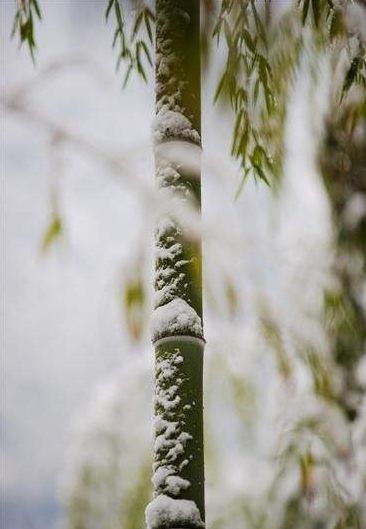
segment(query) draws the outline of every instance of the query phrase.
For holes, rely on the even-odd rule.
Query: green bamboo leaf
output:
[[[217,41],[217,47],[219,44],[221,32],[221,29],[223,21],[224,20],[220,17],[217,23],[214,28],[212,35],[213,39],[216,35]]]
[[[224,34],[229,47],[231,46],[232,40],[232,33],[228,22],[226,18],[223,21]]]
[[[241,154],[242,159],[245,159],[246,156],[249,139],[249,128],[248,121],[246,121],[244,131],[241,137],[237,155]]]
[[[122,87],[125,88],[127,84],[133,68],[132,62],[128,67],[128,68],[125,75]]]
[[[257,78],[254,87],[253,92],[253,96],[254,104],[256,104],[258,99],[259,91],[259,86],[260,80],[261,79]]]
[[[147,77],[143,66],[141,60],[141,41],[138,41],[136,45],[136,64],[137,70],[140,75],[147,84]]]
[[[262,39],[266,47],[267,45],[267,41],[266,32],[255,5],[255,1],[251,0],[251,4],[252,10],[254,16],[254,20],[256,25],[257,31]]]
[[[139,30],[144,15],[144,11],[141,11],[137,17],[136,18],[133,29],[131,38],[132,42],[135,38]]]
[[[151,26],[151,22],[155,22],[155,17],[151,10],[147,8],[145,8],[144,13],[144,20],[146,29],[150,43],[153,44],[153,35]]]
[[[343,35],[345,30],[343,22],[343,17],[342,17],[340,12],[338,11],[333,11],[332,16],[330,27],[330,36],[331,40],[333,40],[339,36]]]
[[[114,0],[114,4],[115,12],[116,19],[119,27],[122,29],[123,25],[123,20],[119,0]]]
[[[320,0],[311,0],[313,13],[314,22],[316,27],[320,26],[319,25],[320,17]]]
[[[233,138],[232,145],[231,153],[234,154],[236,153],[236,147],[239,143],[239,130],[241,125],[242,119],[244,115],[244,110],[239,110],[241,111],[237,114],[234,126]]]
[[[243,189],[244,185],[246,181],[250,170],[248,169],[250,168],[244,168],[244,173],[241,179],[237,190],[234,197],[235,202],[239,197]]]
[[[225,70],[219,82],[215,92],[214,99],[214,104],[217,101],[222,91],[226,80],[227,72],[226,70]]]
[[[150,53],[146,44],[144,41],[141,41],[141,46],[143,50],[150,65],[151,66],[153,65],[152,60],[150,54]]]
[[[52,244],[61,236],[62,232],[62,221],[59,216],[55,215],[52,219],[43,236],[41,246],[42,251],[47,251]]]
[[[243,30],[243,37],[245,42],[247,46],[250,51],[255,54],[256,52],[256,47],[252,38],[248,30],[244,29]]]
[[[114,48],[116,44],[118,36],[120,35],[120,28],[117,27],[115,31],[112,43],[112,48]]]
[[[113,6],[115,0],[109,0],[105,13],[105,17],[106,21],[108,20],[110,13],[111,10]]]
[[[310,0],[304,0],[302,14],[302,24],[304,25],[306,21],[308,14],[309,7],[310,3]]]
[[[37,0],[31,0],[31,3],[33,6],[39,20],[43,19],[42,18],[42,14],[38,3]]]
[[[254,169],[257,174],[258,177],[262,180],[270,187],[270,185],[269,181],[266,176],[262,167],[262,158],[260,152],[261,152],[259,146],[257,145],[254,150],[252,155],[250,156],[250,160],[252,163]]]

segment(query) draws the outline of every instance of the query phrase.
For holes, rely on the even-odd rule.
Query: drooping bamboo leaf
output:
[[[43,19],[42,18],[42,14],[38,3],[37,0],[31,0],[31,2],[34,8],[35,12],[37,15],[39,20]]]
[[[126,72],[123,83],[123,88],[125,88],[127,84],[133,68],[132,64],[130,64]]]
[[[21,45],[25,43],[27,44],[33,62],[35,62],[35,57],[36,43],[34,33],[34,20],[33,15],[40,20],[42,19],[42,14],[38,2],[35,0],[24,0],[18,3],[18,8],[14,16],[14,20],[11,33],[12,38],[17,32],[19,36],[20,44]]]
[[[134,40],[139,30],[144,15],[144,11],[141,11],[139,15],[136,18],[133,28],[132,33],[131,40]]]
[[[153,36],[151,24],[155,22],[155,17],[151,10],[149,8],[145,8],[144,11],[144,17],[145,25],[148,36],[151,45],[153,42]]]
[[[109,16],[115,0],[109,0],[105,13],[105,17],[106,21],[108,20]]]
[[[304,25],[306,21],[308,14],[310,2],[310,0],[304,0],[303,4],[302,15],[302,24]]]
[[[218,99],[220,95],[223,90],[224,85],[226,80],[227,74],[226,70],[225,70],[219,82],[215,92],[214,99],[214,101],[215,103]]]
[[[48,250],[52,244],[58,240],[62,233],[62,222],[61,218],[56,214],[52,219],[43,236],[41,246],[42,251],[44,252]]]
[[[153,66],[152,59],[150,55],[150,53],[146,44],[144,41],[139,41],[141,42],[141,46],[143,50],[150,65],[151,66]]]
[[[320,0],[311,0],[313,15],[315,26],[317,27],[319,26],[320,18]]]

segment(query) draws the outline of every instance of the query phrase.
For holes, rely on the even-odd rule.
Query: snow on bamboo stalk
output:
[[[187,227],[174,213],[188,203],[200,211],[200,74],[199,19],[200,2],[196,0],[156,0],[156,118],[154,128],[155,157],[157,184],[164,201],[170,200],[172,215],[166,215],[159,220],[156,232],[155,283],[155,297],[152,332],[155,349],[155,426],[153,476],[154,498],[145,511],[148,529],[204,528],[204,481],[202,385],[203,353],[201,251],[200,241],[192,238]],[[188,147],[197,163],[185,163],[183,154]]]

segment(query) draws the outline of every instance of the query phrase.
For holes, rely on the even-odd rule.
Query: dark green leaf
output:
[[[333,11],[330,27],[330,36],[331,40],[333,40],[338,37],[344,35],[346,30],[345,31],[344,21],[342,15],[339,11]]]
[[[259,84],[260,80],[261,79],[257,78],[254,86],[253,95],[254,104],[258,103],[257,102],[258,97],[259,93]]]
[[[154,19],[154,17],[151,12],[147,9],[145,9],[144,13],[144,17],[145,25],[149,39],[149,40],[152,45],[153,41],[153,38],[150,20],[152,15],[153,19]],[[150,16],[149,14],[150,12]]]
[[[109,0],[105,13],[105,15],[106,21],[107,21],[111,10],[113,6],[115,0]]]
[[[254,168],[259,178],[262,180],[270,187],[270,185],[269,181],[266,176],[261,166],[253,161],[253,159],[251,156],[251,160]]]
[[[256,52],[256,48],[252,38],[249,32],[245,29],[243,29],[243,37],[246,44],[250,51],[251,51],[255,54]]]
[[[141,42],[141,46],[145,53],[147,59],[150,65],[151,67],[152,65],[152,60],[150,54],[150,53],[146,44],[144,41],[139,41]]]
[[[119,0],[114,0],[114,4],[115,12],[116,19],[119,27],[122,28],[123,26],[123,22],[121,10],[119,2]]]
[[[320,0],[311,0],[313,13],[314,21],[316,27],[320,26],[319,25],[320,17]]]
[[[144,11],[141,11],[137,17],[135,21],[133,29],[132,34],[131,40],[134,40],[138,32],[140,26],[143,19]]]
[[[302,17],[302,24],[304,25],[306,21],[308,13],[310,2],[310,0],[304,0],[303,6]]]

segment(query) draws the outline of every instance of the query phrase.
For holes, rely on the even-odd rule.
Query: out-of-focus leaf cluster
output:
[[[17,0],[17,9],[14,18],[12,33],[12,36],[19,35],[20,45],[27,43],[33,63],[35,59],[34,55],[36,48],[36,43],[34,33],[34,19],[37,18],[41,20],[42,16],[40,8],[37,0]]]
[[[332,206],[336,231],[337,250],[335,271],[336,283],[333,290],[325,291],[325,306],[327,323],[333,338],[334,357],[343,370],[346,378],[341,400],[342,405],[351,420],[356,419],[358,402],[362,393],[358,385],[355,370],[364,351],[366,340],[366,319],[362,298],[362,291],[366,270],[366,91],[359,90],[357,101],[356,95],[351,99],[346,100],[338,119],[328,123],[325,145],[321,152],[320,162]]]
[[[126,21],[121,1],[119,0],[108,0],[105,16],[107,21],[113,18],[115,27],[112,46],[118,50],[117,66],[116,67],[118,71],[122,62],[124,62],[126,67],[123,84],[124,88],[127,84],[133,70],[147,83],[146,65],[152,66],[152,57],[151,46],[153,42],[153,27],[155,19],[154,13],[151,10],[145,3],[140,4],[135,14],[131,31],[126,27]]]

